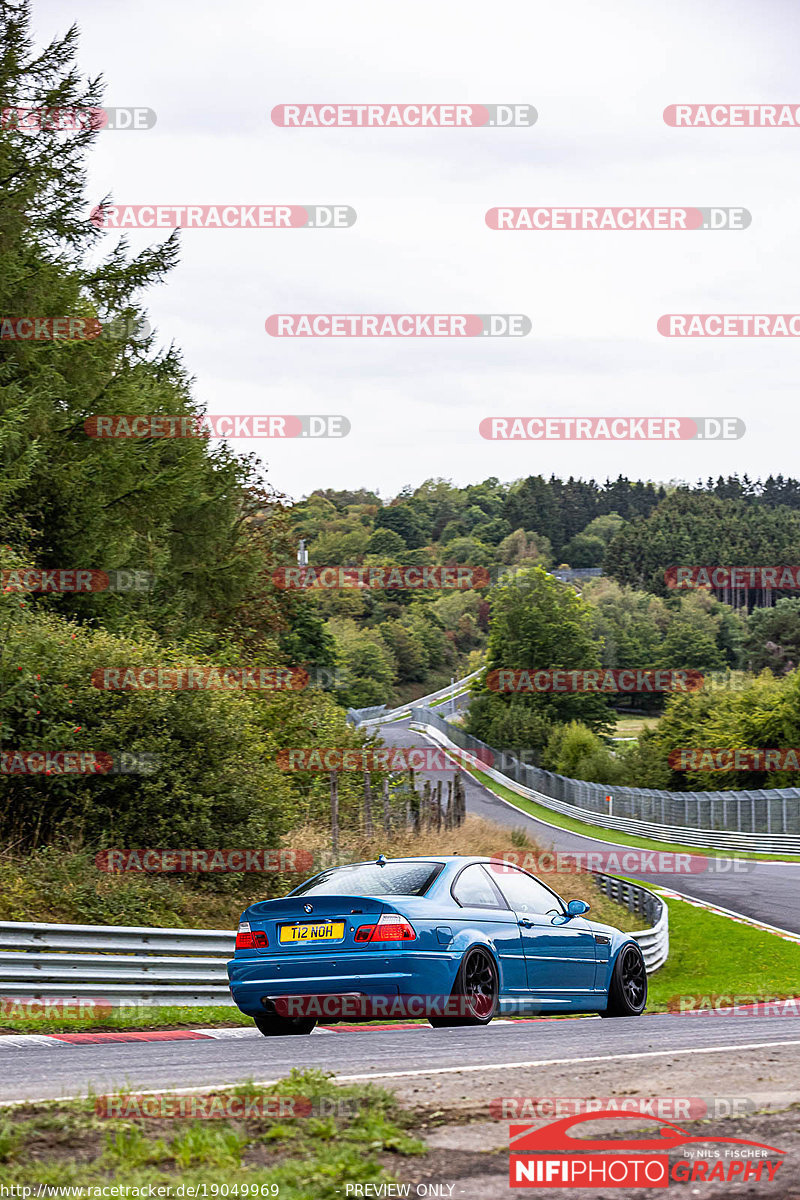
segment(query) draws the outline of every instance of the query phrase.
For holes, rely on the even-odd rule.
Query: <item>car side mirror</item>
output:
[[[568,901],[567,911],[570,916],[577,916],[582,915],[590,911],[590,905],[582,900],[576,899]]]

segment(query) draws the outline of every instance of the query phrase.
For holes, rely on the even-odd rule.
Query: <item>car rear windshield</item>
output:
[[[443,864],[428,862],[388,862],[383,866],[373,863],[341,867],[325,872],[301,885],[290,894],[346,895],[413,896],[422,896],[443,868]]]

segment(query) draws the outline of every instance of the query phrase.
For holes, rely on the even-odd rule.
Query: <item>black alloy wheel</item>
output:
[[[487,1025],[496,1014],[498,1006],[499,980],[496,965],[489,951],[481,947],[476,947],[469,951],[462,962],[453,992],[447,1003],[452,1015],[428,1017],[429,1022],[434,1028],[475,1025]]]
[[[316,1020],[312,1018],[283,1018],[275,1016],[259,1016],[253,1017],[256,1026],[265,1037],[310,1034],[317,1024]]]
[[[642,952],[638,945],[628,945],[623,948],[616,961],[609,990],[609,999],[607,1009],[599,1015],[606,1017],[639,1016],[643,1011],[646,1003],[648,986],[646,970]]]

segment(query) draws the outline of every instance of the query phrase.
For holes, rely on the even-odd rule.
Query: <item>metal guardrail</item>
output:
[[[602,577],[603,573],[603,568],[560,568],[548,573],[561,581],[568,582],[579,581]]]
[[[127,1004],[178,1005],[233,1005],[225,966],[235,948],[235,933],[229,930],[189,930],[165,928],[0,922],[0,995],[8,999],[81,998],[121,1007]]]
[[[612,786],[571,779],[523,763],[508,753],[500,752],[444,720],[433,710],[415,706],[412,712],[412,723],[438,743],[466,752],[488,752],[476,767],[504,786],[546,808],[602,828],[614,829],[651,839],[715,849],[778,854],[800,854],[800,788],[749,791],[671,793],[666,791]],[[500,769],[486,766],[486,761],[500,762]],[[647,819],[644,814],[661,815],[661,821]]]
[[[482,672],[481,668],[435,692],[392,710],[381,711],[375,708],[357,710],[349,709],[346,718],[356,725],[367,724],[375,726],[394,721],[410,715],[415,707],[426,707],[429,702],[456,696],[466,689],[471,682]]]
[[[662,898],[642,886],[602,873],[594,873],[594,877],[601,891],[611,899],[627,907],[631,912],[640,913],[651,923],[649,927],[633,932],[632,936],[637,940],[642,950],[647,973],[651,974],[666,962],[669,952],[669,925],[667,904]]]
[[[389,711],[386,705],[381,705],[358,709],[348,708],[346,715],[347,721],[356,726],[365,722],[370,721],[385,716]]]
[[[93,1001],[114,1007],[130,1005],[233,1005],[228,985],[226,963],[235,949],[235,935],[232,931],[109,926],[0,922],[0,996],[7,1001],[62,999]],[[642,946],[648,973],[664,963],[668,953],[667,905],[647,890],[600,873],[594,877],[607,895],[639,913],[658,915],[653,927],[632,934]]]

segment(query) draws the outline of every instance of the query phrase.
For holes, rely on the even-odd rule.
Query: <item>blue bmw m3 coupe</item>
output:
[[[595,1012],[608,1017],[641,1015],[647,999],[647,977],[641,949],[633,936],[584,917],[590,906],[580,899],[566,902],[529,872],[496,859],[460,856],[434,856],[386,860],[382,855],[377,860],[333,868],[317,874],[283,898],[253,904],[243,912],[228,973],[233,1000],[265,1036],[310,1033],[318,1021],[426,1018],[432,1026],[486,1025],[497,1015]]]

